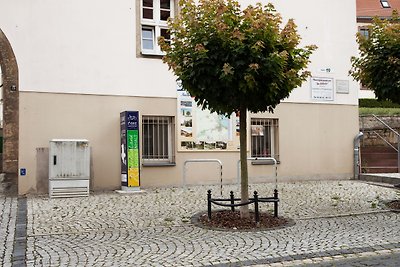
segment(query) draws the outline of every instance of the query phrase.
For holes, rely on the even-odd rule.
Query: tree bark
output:
[[[248,185],[248,177],[247,154],[247,110],[244,106],[240,110],[240,145],[241,179],[241,203],[248,202],[249,198]],[[249,205],[245,205],[240,207],[241,218],[250,218],[249,210]]]

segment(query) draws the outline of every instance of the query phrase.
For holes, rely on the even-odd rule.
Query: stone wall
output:
[[[15,56],[11,46],[8,40],[0,28],[0,63],[3,79],[3,161],[2,163],[3,173],[0,179],[0,192],[12,194],[16,194],[18,191],[18,163],[19,133],[19,101],[18,68]]]
[[[361,145],[368,146],[381,146],[386,145],[384,141],[377,135],[379,135],[385,138],[385,139],[396,147],[397,147],[398,139],[397,135],[390,130],[386,127],[374,117],[370,115],[364,115],[360,116],[359,123],[360,131],[364,133],[364,137]],[[400,133],[400,116],[376,116],[388,125],[399,133]]]

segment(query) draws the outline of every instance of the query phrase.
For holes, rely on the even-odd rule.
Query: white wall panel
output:
[[[68,1],[54,0],[20,0],[16,1],[0,0],[0,26],[10,40],[17,58],[20,74],[20,90],[45,92],[143,96],[176,97],[175,78],[159,58],[136,58],[136,2],[132,0],[109,1],[103,0]],[[315,77],[331,77],[335,79],[349,80],[349,94],[335,94],[334,100],[326,104],[347,104],[356,105],[358,86],[348,75],[350,67],[350,57],[358,53],[355,38],[356,31],[355,8],[355,1],[341,0],[288,0],[284,1],[272,0],[277,9],[283,15],[285,22],[289,18],[294,18],[302,38],[302,45],[314,44],[319,47],[312,57],[309,69]],[[311,102],[310,82],[305,82],[301,88],[296,89],[286,101],[306,103]],[[320,73],[320,68],[330,68],[332,73]],[[242,0],[242,6],[256,1]]]

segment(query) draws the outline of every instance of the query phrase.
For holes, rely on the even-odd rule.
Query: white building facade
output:
[[[236,118],[221,118],[213,125],[215,116],[202,113],[179,92],[176,78],[162,62],[155,40],[158,35],[167,36],[165,18],[176,11],[176,2],[163,0],[77,1],[44,0],[36,1],[12,1],[0,0],[0,28],[7,37],[14,51],[19,71],[19,151],[18,166],[25,171],[18,174],[19,194],[30,192],[45,192],[46,168],[46,156],[41,155],[51,139],[88,139],[91,147],[91,185],[93,190],[107,190],[121,188],[120,111],[139,111],[140,165],[141,187],[168,186],[182,186],[184,161],[191,159],[219,159],[223,165],[223,183],[236,183],[239,154]],[[249,114],[248,127],[248,157],[274,156],[279,160],[278,177],[279,181],[351,178],[353,168],[353,140],[358,131],[358,84],[349,77],[350,57],[358,54],[355,35],[357,31],[355,1],[342,0],[274,1],[275,6],[285,19],[294,18],[304,45],[314,44],[319,47],[312,55],[309,67],[312,77],[280,104],[274,113]],[[213,163],[189,163],[185,183],[192,184],[219,183],[219,166]],[[272,166],[249,163],[250,182],[271,182],[273,175]],[[256,3],[252,1],[241,1],[242,6]]]

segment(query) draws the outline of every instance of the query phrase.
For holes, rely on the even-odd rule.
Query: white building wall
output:
[[[350,90],[349,94],[334,94],[334,101],[325,101],[322,103],[331,104],[343,104],[358,105],[358,83],[354,81],[348,74],[351,67],[350,58],[357,55],[357,46],[355,38],[357,31],[355,16],[356,16],[356,1],[340,0],[331,1],[327,0],[311,0],[301,1],[291,0],[287,1],[271,0],[277,9],[282,15],[285,21],[292,17],[298,27],[298,32],[302,38],[301,44],[302,46],[313,44],[318,46],[318,48],[311,57],[311,62],[309,65],[309,69],[314,77],[325,77],[349,81],[349,86]],[[311,101],[310,83],[304,83],[302,87],[294,90],[287,101],[290,102],[300,102],[304,103],[311,102],[315,103],[317,101]],[[330,69],[330,72],[325,72],[320,69]]]
[[[1,11],[0,25],[10,40],[18,61],[20,73],[20,91],[26,91],[115,95],[168,97],[176,97],[175,78],[159,58],[138,58],[136,54],[136,2],[132,0],[106,1],[92,0],[81,1],[41,0],[34,1],[28,0],[11,1],[0,0]],[[272,0],[277,9],[283,16],[285,22],[290,18],[294,18],[302,38],[302,45],[316,44],[319,48],[313,54],[309,69],[314,77],[329,77],[349,81],[350,94],[334,94],[334,101],[324,102],[330,104],[345,104],[356,105],[358,86],[348,75],[350,67],[350,57],[357,54],[355,36],[357,29],[355,19],[355,1],[341,0],[332,1],[328,0],[286,1]],[[296,89],[286,101],[304,103],[311,102],[310,82],[306,82],[301,88]],[[255,3],[255,1],[242,0],[242,6]],[[331,73],[320,71],[329,68]]]
[[[8,37],[16,55],[20,72],[20,91],[26,91],[118,95],[152,96],[163,97],[176,97],[175,79],[168,71],[168,67],[159,59],[141,59],[136,57],[136,28],[135,1],[131,0],[107,1],[90,0],[80,1],[41,0],[37,1],[22,0],[17,3],[13,1],[0,0],[1,13],[6,15],[0,17],[0,24],[3,30]]]
[[[39,192],[47,178],[38,159],[37,149],[47,147],[51,138],[84,138],[89,140],[93,151],[93,189],[114,189],[120,186],[119,135],[119,112],[126,110],[138,110],[141,115],[160,115],[174,117],[176,122],[175,141],[180,133],[177,118],[176,85],[175,78],[160,58],[137,57],[137,35],[136,0],[107,1],[103,0],[68,1],[54,0],[0,0],[0,26],[10,41],[17,59],[19,71],[20,109],[20,135],[19,168],[26,168],[27,174],[19,177],[19,193]],[[280,165],[279,176],[288,180],[296,179],[349,178],[352,171],[352,142],[358,131],[357,84],[348,76],[350,57],[357,54],[356,42],[355,1],[343,0],[290,0],[284,1],[272,0],[278,11],[282,13],[285,21],[289,18],[294,18],[304,45],[316,44],[319,48],[312,56],[309,69],[314,77],[334,78],[334,101],[312,101],[310,81],[305,82],[302,87],[295,89],[285,104],[279,105],[274,115],[266,113],[254,116],[279,118]],[[154,186],[181,185],[183,161],[192,158],[220,158],[224,163],[224,181],[233,182],[235,178],[239,151],[206,151],[180,152],[176,144],[176,167],[140,167],[143,187]],[[202,183],[215,177],[215,172],[199,166],[200,170],[188,175],[190,183]],[[336,80],[349,80],[349,94],[336,94]],[[250,166],[250,177],[265,177],[264,166]],[[243,6],[251,1],[242,0]],[[320,69],[331,69],[330,73]]]

